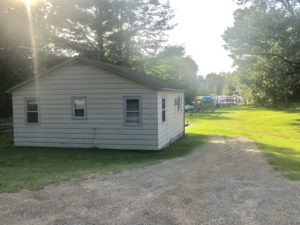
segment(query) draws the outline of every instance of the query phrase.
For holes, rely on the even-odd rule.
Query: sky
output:
[[[224,43],[221,36],[226,29],[228,27],[233,25],[233,13],[237,6],[232,0],[170,0],[170,4],[176,15],[172,21],[178,25],[169,33],[169,44],[177,44],[185,46],[187,54],[191,56],[195,60],[199,67],[198,72],[199,74],[204,76],[212,72],[225,72],[232,71],[232,60],[229,58],[228,53],[223,47]]]

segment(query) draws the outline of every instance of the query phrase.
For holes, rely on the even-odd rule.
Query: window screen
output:
[[[39,121],[38,103],[38,100],[36,99],[29,99],[31,100],[26,100],[26,105],[27,109],[26,116],[27,117],[26,122],[29,123],[38,123]]]
[[[82,97],[80,98],[73,98],[73,118],[80,118],[78,119],[83,118],[83,119],[86,118],[86,98],[82,98]]]
[[[140,99],[132,99],[126,98],[125,101],[126,106],[125,117],[125,123],[130,124],[140,124],[141,120],[140,115]]]

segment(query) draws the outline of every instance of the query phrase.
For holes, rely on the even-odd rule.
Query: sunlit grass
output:
[[[295,179],[300,180],[300,109],[289,110],[285,111],[277,111],[264,109],[260,109],[252,107],[241,107],[228,108],[217,110],[215,114],[209,114],[188,116],[187,118],[191,126],[187,127],[187,132],[191,134],[206,135],[206,136],[217,135],[231,137],[242,136],[254,141],[263,152],[268,160],[273,166],[274,168],[279,170],[284,174],[291,179]]]
[[[300,109],[287,111],[276,111],[261,109],[250,107],[236,107],[218,110],[213,114],[204,114],[189,116],[187,118],[190,124],[186,129],[187,135],[183,138],[165,150],[160,152],[145,152],[90,149],[35,148],[26,147],[22,148],[14,147],[12,141],[11,135],[0,135],[0,192],[10,192],[19,190],[24,188],[29,189],[37,189],[49,184],[89,174],[99,174],[115,172],[140,167],[157,163],[161,161],[183,156],[190,153],[204,142],[211,136],[219,135],[229,137],[243,136],[253,140],[263,152],[270,163],[275,168],[291,179],[300,180]]]
[[[11,135],[0,135],[0,192],[10,192],[17,191],[21,189],[38,189],[48,184],[54,183],[90,174],[99,174],[119,172],[123,170],[135,168],[158,163],[163,160],[170,159],[183,156],[192,152],[198,146],[205,142],[206,137],[197,135],[188,135],[169,147],[163,151],[135,151],[113,150],[85,149],[42,148],[32,148],[26,147],[22,148],[14,147]]]

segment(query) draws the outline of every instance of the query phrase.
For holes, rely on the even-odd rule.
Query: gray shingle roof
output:
[[[182,89],[178,87],[178,86],[172,83],[153,76],[148,75],[144,73],[132,70],[126,67],[116,65],[102,62],[101,61],[93,60],[86,58],[79,58],[79,60],[83,61],[90,64],[93,64],[103,69],[107,69],[129,78],[133,79],[137,81],[140,81],[145,84],[153,87],[159,89],[180,90]]]
[[[174,90],[183,91],[183,89],[172,83],[158,78],[153,76],[151,76],[141,72],[135,71],[125,67],[112,64],[106,63],[96,60],[80,57],[76,57],[67,61],[57,65],[42,73],[13,87],[6,91],[8,92],[6,93],[10,93],[16,89],[38,78],[38,77],[43,76],[55,70],[63,67],[71,63],[78,61],[88,64],[93,65],[99,68],[110,71],[110,72],[115,73],[126,78],[134,80],[152,88],[160,90]]]

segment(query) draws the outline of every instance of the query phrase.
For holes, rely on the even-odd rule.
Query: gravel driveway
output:
[[[160,224],[208,224],[253,225],[257,224],[266,225],[283,225],[300,224],[300,183],[289,181],[276,172],[272,170],[254,144],[242,138],[226,139],[219,137],[214,137],[206,144],[188,156],[163,162],[159,164],[116,174],[99,176],[92,176],[84,179],[66,182],[56,185],[50,185],[39,191],[23,191],[16,193],[0,193],[0,224],[40,225],[53,224],[59,225],[98,224]]]

